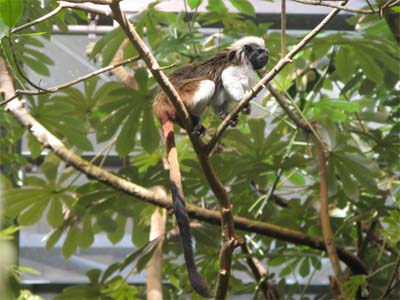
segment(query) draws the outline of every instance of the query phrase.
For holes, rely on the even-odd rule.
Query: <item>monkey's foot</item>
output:
[[[242,108],[241,111],[243,114],[249,115],[251,112],[251,104],[248,104]]]
[[[236,116],[231,120],[229,122],[229,126],[232,127],[236,127],[239,122],[239,120],[238,116]]]
[[[206,128],[202,125],[200,124],[198,124],[193,128],[192,133],[196,134],[198,136],[203,136],[206,132]]]

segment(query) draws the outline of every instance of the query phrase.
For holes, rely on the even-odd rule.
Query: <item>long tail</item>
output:
[[[166,121],[162,126],[163,137],[165,142],[168,156],[168,160],[170,167],[170,184],[173,202],[174,210],[180,232],[184,256],[190,281],[192,288],[199,294],[204,297],[210,298],[212,297],[212,293],[202,277],[199,273],[195,264],[194,259],[192,245],[192,236],[189,221],[189,219],[185,205],[183,189],[181,181],[181,177],[177,153],[174,136],[174,124],[170,121]]]

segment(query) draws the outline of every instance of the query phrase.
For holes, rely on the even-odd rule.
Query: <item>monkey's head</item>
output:
[[[252,66],[254,70],[258,70],[264,67],[268,63],[269,55],[268,51],[265,47],[263,38],[252,36],[248,36],[239,40],[232,44],[229,49],[233,55],[234,52],[235,59],[239,60],[239,64],[247,63],[249,62]]]

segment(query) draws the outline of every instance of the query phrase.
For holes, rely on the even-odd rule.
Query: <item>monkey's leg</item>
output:
[[[241,112],[244,114],[249,115],[251,112],[251,104],[249,103],[241,109]]]
[[[192,132],[198,134],[196,135],[201,136],[205,134],[206,133],[206,129],[200,122],[200,118],[194,115],[190,114],[190,116],[192,120],[193,125],[193,129]]]

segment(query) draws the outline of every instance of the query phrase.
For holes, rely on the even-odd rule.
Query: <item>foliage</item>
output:
[[[356,254],[359,234],[368,245],[358,255],[373,275],[373,280],[362,275],[350,277],[345,286],[348,299],[355,297],[359,288],[371,298],[379,298],[384,291],[385,285],[395,271],[392,264],[398,257],[400,186],[399,174],[400,122],[399,60],[398,47],[385,22],[377,16],[360,17],[355,15],[348,22],[359,29],[351,33],[327,32],[314,39],[273,81],[277,89],[299,108],[306,118],[318,121],[318,130],[326,147],[332,223],[336,244]],[[79,174],[52,154],[45,155],[41,145],[28,133],[27,139],[31,157],[22,156],[16,147],[25,132],[9,114],[0,110],[1,137],[0,142],[1,169],[4,174],[4,207],[6,216],[17,220],[19,225],[30,226],[45,217],[51,230],[45,245],[48,251],[60,243],[62,255],[67,259],[79,250],[91,248],[96,234],[104,234],[114,245],[131,231],[132,253],[123,261],[111,265],[104,271],[88,270],[88,285],[67,287],[56,299],[140,299],[145,293],[142,287],[129,285],[124,270],[129,267],[133,273],[141,272],[159,241],[148,242],[149,220],[154,207],[90,178],[82,180]],[[241,116],[238,128],[228,130],[212,157],[212,163],[219,177],[231,192],[234,214],[300,231],[314,237],[322,237],[318,215],[319,195],[319,174],[314,153],[309,151],[310,138],[297,128],[269,95],[254,104],[256,113],[249,117]],[[82,87],[71,87],[54,94],[27,97],[27,104],[33,116],[69,147],[80,153],[95,150],[98,143],[106,143],[105,150],[91,160],[97,166],[115,160],[120,168],[114,173],[146,188],[158,185],[168,186],[168,176],[163,164],[164,151],[160,141],[158,124],[152,114],[151,103],[158,89],[154,79],[139,62],[133,66],[137,90],[126,88],[115,79],[103,85],[95,78],[85,81]],[[260,35],[265,39],[271,55],[270,68],[280,59],[280,35],[268,29],[269,24],[258,24],[245,16],[255,16],[254,8],[249,1],[229,1],[241,14],[230,13],[222,0],[209,0],[206,13],[196,14],[190,21],[184,15],[159,11],[154,3],[131,19],[139,33],[144,35],[161,65],[181,65],[208,57],[241,35]],[[18,74],[16,63],[42,76],[51,76],[48,66],[58,64],[43,53],[43,38],[51,39],[53,24],[63,30],[77,21],[70,13],[64,12],[19,34],[10,34],[10,29],[49,12],[55,4],[48,0],[42,8],[38,0],[22,5],[22,1],[0,0],[0,58],[8,62],[17,88],[24,88],[28,82]],[[248,235],[255,256],[272,269],[271,277],[283,299],[297,293],[304,295],[326,259],[320,251],[259,235]],[[187,137],[179,134],[178,149],[187,201],[196,204],[203,200],[207,208],[219,210]],[[201,228],[193,230],[196,241],[196,260],[209,282],[214,282],[218,270],[219,228],[204,223]],[[189,291],[187,274],[177,257],[181,255],[179,243],[172,238],[164,245],[165,261],[165,278],[169,283],[168,292],[173,299]],[[124,39],[121,29],[115,29],[99,39],[89,55],[90,60],[100,60],[104,67],[111,62]],[[231,295],[259,297],[258,282],[246,282],[242,275],[233,274]],[[285,287],[293,270],[308,283],[302,291],[297,283],[284,295]],[[21,180],[17,170],[40,164],[40,174],[25,176],[22,187],[16,186]],[[221,34],[208,39],[200,28],[217,24],[222,25]],[[209,112],[204,119],[210,137],[220,121]],[[238,255],[234,257],[233,270],[250,273],[243,257]],[[289,203],[287,208],[278,207],[270,198],[277,193]],[[187,0],[188,8],[196,12],[203,0]],[[299,36],[287,35],[287,46],[291,47],[299,41]],[[124,58],[138,55],[131,45],[124,49]],[[366,231],[371,227],[376,238],[367,241]],[[18,60],[13,60],[9,38],[13,43]],[[169,219],[168,229],[175,224]],[[40,38],[33,32],[43,32]]]

